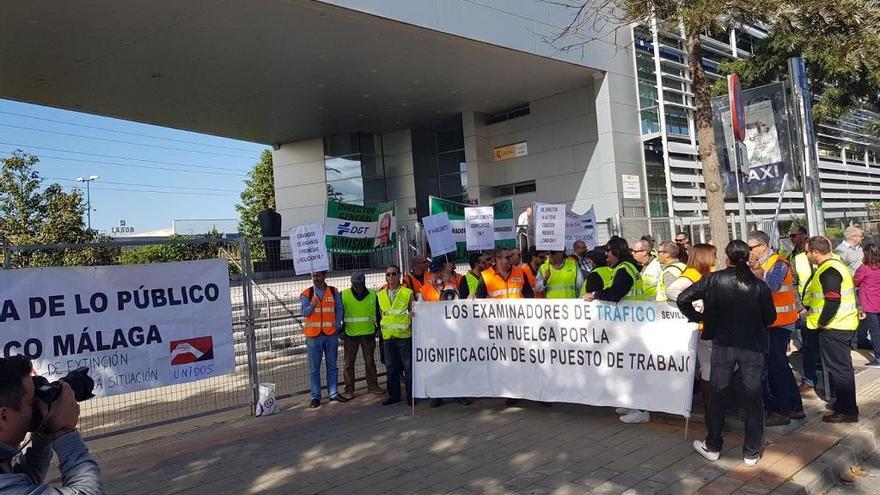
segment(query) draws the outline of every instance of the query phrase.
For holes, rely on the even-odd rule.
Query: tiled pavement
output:
[[[761,462],[752,469],[741,464],[741,432],[727,433],[724,456],[717,463],[708,463],[692,451],[691,442],[706,435],[704,424],[692,420],[686,440],[683,419],[656,414],[647,425],[622,425],[610,409],[559,403],[550,408],[524,401],[521,407],[505,408],[502,399],[481,399],[469,407],[450,402],[431,410],[425,400],[417,405],[414,417],[406,405],[380,406],[379,397],[362,394],[347,404],[325,403],[319,410],[308,410],[305,397],[282,402],[282,413],[268,418],[248,418],[240,411],[89,442],[102,466],[110,493],[144,494],[201,493],[356,493],[361,494],[470,493],[635,493],[774,493],[788,479],[850,432],[870,422],[876,424],[880,413],[880,370],[866,370],[858,375],[861,422],[857,425],[829,425],[821,422],[824,403],[813,395],[806,403],[809,418],[794,427],[767,429],[767,448]]]

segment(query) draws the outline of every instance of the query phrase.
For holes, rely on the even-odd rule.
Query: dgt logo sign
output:
[[[345,222],[337,225],[337,235],[352,234],[363,234],[367,233],[369,226],[352,226],[351,222]]]

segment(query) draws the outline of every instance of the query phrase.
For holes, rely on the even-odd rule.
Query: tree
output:
[[[86,208],[81,191],[64,192],[60,185],[53,183],[44,188],[43,181],[36,170],[39,160],[37,156],[19,150],[2,160],[0,172],[0,234],[6,244],[17,245],[69,243],[73,244],[92,242],[96,234],[86,229],[83,218]],[[56,266],[76,264],[84,260],[100,261],[104,264],[112,263],[113,250],[93,250],[84,253],[79,249],[50,249],[27,252],[17,252],[13,259],[14,266]]]
[[[566,50],[602,39],[612,39],[619,47],[617,31],[636,23],[662,31],[683,33],[694,100],[696,133],[698,142],[698,157],[702,166],[711,237],[715,244],[722,247],[719,251],[719,264],[723,256],[723,248],[729,241],[719,160],[716,147],[711,104],[711,86],[702,65],[702,52],[701,35],[727,31],[731,26],[742,23],[753,23],[767,19],[765,12],[773,10],[775,3],[783,0],[596,0],[586,1],[560,0],[549,3],[569,7],[573,12],[573,19],[568,26],[549,40],[557,49]],[[586,37],[583,33],[599,33]],[[572,38],[576,42],[566,44]]]
[[[804,58],[814,95],[813,110],[814,119],[818,122],[845,117],[857,106],[880,108],[880,2],[864,0],[799,0],[784,3],[770,15],[768,37],[754,43],[751,58],[722,63],[722,70],[738,73],[745,86],[763,85],[778,80],[779,76],[787,74],[787,59],[799,56]],[[880,136],[880,123],[874,122],[871,130]],[[726,90],[725,84],[716,84],[716,93]]]
[[[245,188],[240,195],[242,203],[235,206],[240,216],[239,231],[245,238],[257,238],[262,237],[258,220],[259,212],[268,208],[274,209],[276,205],[273,171],[272,154],[268,148],[261,153],[259,162],[255,164],[245,181]]]

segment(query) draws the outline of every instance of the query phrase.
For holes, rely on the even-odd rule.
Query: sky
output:
[[[7,100],[0,99],[0,156],[7,157],[17,148],[40,157],[37,169],[45,184],[58,183],[68,191],[78,187],[85,193],[85,184],[76,181],[77,177],[99,176],[89,185],[92,208],[91,221],[93,229],[109,232],[122,221],[139,232],[170,228],[174,219],[238,219],[234,205],[239,202],[244,180],[266,146],[259,144]]]

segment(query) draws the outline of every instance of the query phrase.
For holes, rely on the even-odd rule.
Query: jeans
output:
[[[864,321],[865,326],[870,337],[871,342],[874,354],[874,361],[880,363],[880,313],[870,313],[866,312],[866,318]]]
[[[338,376],[337,359],[339,340],[338,334],[330,335],[326,335],[322,333],[316,337],[306,339],[310,372],[310,391],[312,399],[321,399],[321,379],[320,370],[322,357],[326,356],[326,373],[328,394],[330,398],[337,395]]]
[[[374,334],[359,336],[346,336],[343,342],[344,358],[344,368],[343,372],[344,390],[347,395],[352,395],[355,388],[355,363],[359,348],[362,353],[365,365],[365,369],[366,381],[369,391],[374,391],[379,390],[377,378],[377,369],[375,361],[376,338]]]
[[[797,411],[804,410],[799,389],[786,354],[791,336],[791,331],[784,327],[770,327],[769,332],[769,351],[767,359],[767,387],[765,391],[765,407],[768,413],[776,413],[784,415]]]
[[[824,364],[827,368],[830,380],[830,387],[836,398],[833,404],[834,412],[850,416],[857,416],[859,412],[856,402],[855,378],[851,355],[851,345],[856,332],[852,331],[834,330],[819,330],[818,335],[821,342],[820,349]]]
[[[731,384],[734,372],[738,364],[744,392],[742,400],[745,416],[745,430],[743,450],[744,457],[755,458],[760,456],[763,441],[764,413],[762,398],[762,375],[765,359],[765,353],[734,347],[713,345],[711,360],[711,378],[710,382],[712,398],[709,402],[706,420],[708,433],[705,443],[710,451],[721,452],[723,444],[722,434],[724,425],[725,409],[732,390]]]
[[[818,333],[814,330],[807,329],[803,318],[801,318],[798,323],[801,331],[803,346],[801,350],[803,371],[802,374],[802,381],[810,386],[815,387],[818,381],[817,372],[817,363],[819,356],[819,340]]]
[[[860,320],[859,325],[856,332],[857,338],[856,340],[858,349],[873,349],[872,345],[873,341],[873,336],[871,341],[868,339],[869,333],[868,325],[866,320]]]
[[[390,399],[400,400],[400,374],[403,373],[405,381],[406,391],[406,396],[412,399],[412,362],[411,358],[412,352],[412,339],[408,338],[402,339],[398,338],[384,339],[385,356],[386,362],[387,392]]]

